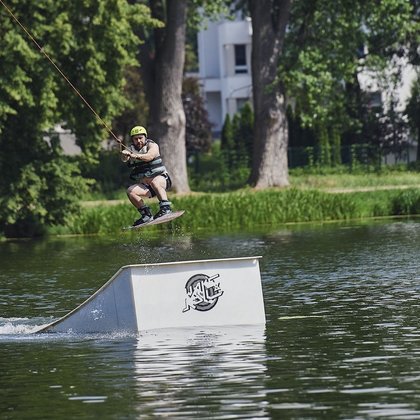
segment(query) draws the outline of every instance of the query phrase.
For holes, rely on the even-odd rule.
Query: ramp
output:
[[[81,305],[60,319],[41,329],[38,333],[52,332],[97,333],[120,331],[134,332],[164,328],[237,325],[253,325],[266,323],[259,265],[259,257],[243,257],[237,258],[189,261],[153,264],[130,265],[122,267],[111,279]]]

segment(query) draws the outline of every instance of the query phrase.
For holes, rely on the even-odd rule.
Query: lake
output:
[[[9,241],[0,243],[0,419],[104,418],[109,419],[131,419],[160,417],[190,419],[267,418],[420,418],[420,219],[373,221],[362,223],[294,225],[242,233],[213,234],[204,232],[188,234],[175,230],[144,237],[140,232],[112,237],[60,237],[38,240]],[[266,327],[239,327],[156,330],[135,335],[119,334],[31,334],[39,327],[64,315],[82,302],[106,282],[122,265],[171,261],[250,256],[259,255],[267,321]]]

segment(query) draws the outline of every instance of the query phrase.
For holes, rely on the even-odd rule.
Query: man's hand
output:
[[[131,151],[129,150],[122,150],[121,153],[121,158],[123,162],[127,162],[130,158],[132,155]]]

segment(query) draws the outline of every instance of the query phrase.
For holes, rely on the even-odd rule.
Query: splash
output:
[[[38,331],[42,328],[48,324],[39,324],[37,320],[26,318],[0,318],[0,335],[21,335],[32,334]]]
[[[104,333],[91,333],[87,334],[83,333],[75,333],[71,330],[61,333],[43,333],[37,334],[53,321],[49,318],[4,318],[0,317],[0,341],[17,340],[55,340],[78,340],[80,339],[84,341],[89,340],[99,340],[112,341],[130,338],[137,339],[138,337],[138,333],[121,330]]]

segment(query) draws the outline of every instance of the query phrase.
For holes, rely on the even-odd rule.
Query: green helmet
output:
[[[133,136],[144,134],[147,138],[147,130],[142,126],[136,126],[131,129],[130,134],[131,138]]]

